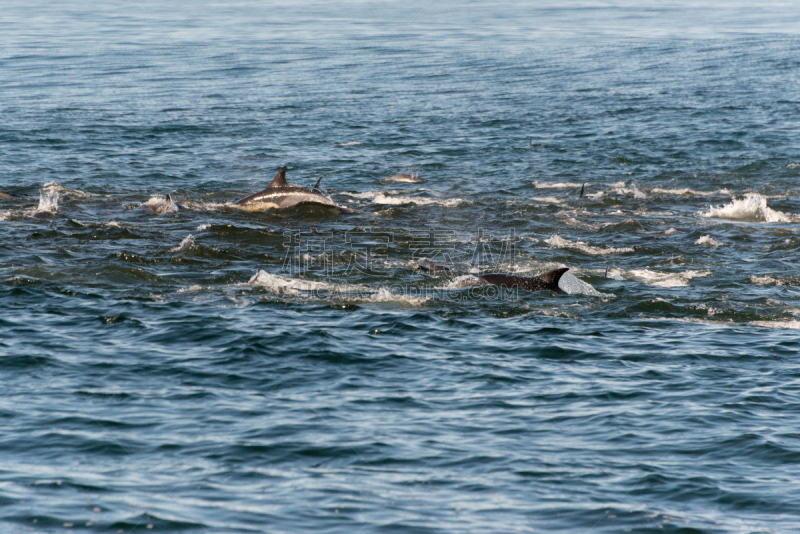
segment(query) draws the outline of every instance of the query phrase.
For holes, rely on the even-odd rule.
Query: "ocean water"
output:
[[[353,533],[496,532],[800,532],[800,41],[800,10],[791,2],[634,3],[484,1],[332,2],[55,2],[4,0],[0,13],[0,190],[16,195],[0,197],[0,532],[310,532]],[[308,187],[318,180],[342,210],[305,206],[283,211],[247,212],[232,203],[266,185],[284,164],[289,182]],[[459,285],[481,271],[531,276],[564,266],[563,294]],[[385,182],[396,173],[417,174],[425,183]],[[451,270],[431,276],[416,268],[430,262]]]

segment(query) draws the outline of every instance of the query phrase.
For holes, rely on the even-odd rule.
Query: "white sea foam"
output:
[[[382,193],[375,196],[373,200],[374,203],[384,205],[395,205],[410,204],[423,205],[436,204],[448,207],[454,207],[466,202],[468,202],[464,199],[459,198],[445,199],[437,199],[425,197],[419,197],[389,196]]]
[[[647,195],[643,192],[639,190],[635,184],[632,184],[630,188],[622,187],[616,187],[615,192],[619,195],[628,196],[632,196],[636,199],[642,199],[647,198]]]
[[[788,223],[798,219],[794,216],[777,211],[768,208],[766,199],[758,194],[750,193],[740,200],[733,199],[730,204],[726,204],[719,207],[710,206],[708,212],[697,212],[696,216],[748,222]]]
[[[651,285],[668,288],[675,287],[684,287],[689,285],[689,281],[696,277],[705,277],[711,275],[711,271],[688,271],[673,273],[658,272],[647,269],[642,269],[638,270],[632,270],[627,273],[636,280]]]
[[[334,145],[342,147],[347,146],[355,146],[364,144],[362,142],[352,141],[353,142],[349,142],[337,143]]]
[[[726,190],[722,190],[714,192],[700,191],[689,189],[691,188],[673,189],[655,188],[650,191],[654,194],[683,196],[687,195],[692,196],[711,196],[719,194],[725,194],[730,193]]]
[[[268,273],[260,269],[249,281],[241,286],[260,287],[277,294],[297,297],[306,296],[342,299],[353,302],[381,303],[390,302],[416,306],[428,301],[428,297],[420,296],[402,288],[389,288],[385,287],[373,288],[369,286],[343,283],[339,284],[291,278]]]
[[[532,197],[531,200],[542,203],[556,204],[560,204],[566,201],[564,200],[566,199],[561,199],[553,197]]]
[[[367,286],[358,286],[346,284],[340,285],[308,280],[290,278],[273,274],[260,270],[244,285],[261,287],[270,291],[281,294],[299,295],[303,292],[314,291],[341,292],[351,292],[368,290]]]
[[[753,321],[750,323],[751,325],[769,328],[798,329],[800,329],[800,321],[796,320],[785,320],[783,321]]]
[[[631,247],[623,247],[619,248],[609,247],[597,247],[589,245],[581,241],[570,241],[557,235],[556,235],[544,241],[555,248],[569,248],[578,250],[591,255],[606,255],[620,253],[632,252],[635,250]]]
[[[368,191],[359,193],[345,192],[341,192],[341,194],[356,198],[365,199],[371,199],[375,198],[378,194],[396,194],[399,192],[395,190],[388,190],[384,191]]]
[[[208,229],[212,226],[209,224],[202,224],[197,227],[197,231],[200,232]]]
[[[178,290],[178,293],[190,292],[194,292],[203,290],[204,288],[203,286],[199,285],[193,285],[187,288],[182,288]]]
[[[550,188],[562,189],[571,188],[580,188],[584,183],[558,182],[536,182],[535,180],[534,185],[537,189]]]
[[[443,199],[424,197],[410,197],[398,195],[399,190],[386,190],[384,191],[368,191],[359,193],[341,192],[345,195],[356,198],[365,199],[371,199],[375,204],[384,205],[399,205],[408,204],[425,205],[436,204],[448,207],[454,207],[464,203],[469,203],[470,201],[461,198]]]
[[[0,212],[0,221],[8,220],[11,216],[12,212],[10,211],[2,211],[4,212]]]
[[[470,275],[464,275],[456,278],[449,282],[445,287],[447,289],[454,289],[466,287],[476,287],[480,286],[487,285],[486,281],[476,276]]]
[[[179,246],[171,249],[171,252],[175,252],[184,251],[192,247],[195,243],[193,235],[189,234],[187,237],[182,240]]]
[[[713,246],[720,246],[723,244],[709,235],[703,235],[694,243],[700,245]]]
[[[118,228],[122,226],[117,222],[115,221],[110,221],[106,223],[105,222],[105,226]]]
[[[751,282],[758,285],[771,285],[780,286],[784,285],[784,281],[774,277],[767,275],[758,276],[754,275],[750,277]]]

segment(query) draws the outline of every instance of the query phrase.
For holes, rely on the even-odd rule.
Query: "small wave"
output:
[[[421,305],[430,298],[417,296],[401,288],[389,288],[385,287],[373,288],[364,285],[348,284],[344,283],[340,284],[290,278],[279,275],[271,274],[260,269],[248,282],[240,285],[245,286],[260,287],[276,294],[294,296],[312,296],[320,298],[329,298],[333,297],[353,302],[378,303],[391,302],[412,305]]]
[[[589,245],[581,241],[572,242],[557,235],[554,236],[544,241],[555,248],[569,248],[576,249],[591,255],[607,255],[611,254],[632,252],[635,250],[631,247],[623,247],[619,248],[609,247],[602,248]]]
[[[459,198],[445,199],[441,199],[424,197],[391,196],[396,195],[400,192],[396,190],[388,190],[384,191],[370,191],[359,193],[342,192],[342,194],[355,198],[368,199],[377,204],[384,205],[397,205],[410,204],[423,205],[438,204],[447,207],[454,207],[464,203],[468,203],[468,200]]]
[[[466,287],[476,287],[480,286],[487,285],[487,282],[481,278],[477,276],[469,275],[464,275],[456,278],[449,282],[445,287],[445,289],[456,289]]]
[[[615,191],[618,195],[627,196],[631,196],[636,199],[643,199],[647,198],[647,194],[638,189],[635,184],[632,184],[630,188],[622,187],[616,187]]]
[[[747,222],[788,223],[796,219],[795,217],[772,209],[768,207],[766,199],[758,194],[750,193],[740,200],[733,199],[730,204],[726,204],[717,208],[710,206],[708,212],[696,212],[696,216]]]
[[[769,328],[798,329],[800,329],[800,321],[796,320],[788,320],[780,321],[777,320],[773,321],[754,321],[750,322],[751,325],[764,327]]]
[[[561,182],[538,182],[534,181],[534,187],[538,189],[553,188],[559,189],[574,188],[579,188],[585,184],[581,183]],[[588,183],[585,185],[589,185]]]
[[[687,196],[685,195],[694,196],[709,196],[730,194],[730,191],[726,189],[719,190],[713,192],[693,190],[689,188],[673,189],[653,188],[650,193],[657,194],[668,195]]]
[[[366,302],[377,303],[388,302],[399,303],[414,306],[419,306],[429,301],[430,297],[421,297],[408,294],[402,291],[398,292],[393,291],[387,288],[379,288],[373,295],[360,299],[361,302]]]
[[[49,194],[53,194],[54,193],[64,197],[86,198],[100,196],[99,195],[79,190],[71,189],[63,186],[54,181],[44,183],[42,190]]]
[[[179,246],[171,249],[171,252],[176,252],[188,250],[190,248],[195,244],[194,238],[192,234],[190,234],[182,240]]]
[[[632,270],[627,273],[632,276],[635,280],[651,285],[668,288],[677,287],[685,287],[689,285],[689,281],[696,277],[705,277],[710,275],[711,271],[687,271],[675,273],[662,273],[646,269]]]
[[[565,199],[560,199],[553,197],[532,197],[531,200],[542,203],[559,204],[565,202]]]
[[[373,198],[373,203],[384,205],[399,205],[406,204],[425,205],[436,204],[448,207],[454,207],[466,202],[468,202],[464,199],[459,198],[447,199],[436,199],[425,197],[409,197],[399,196],[393,197],[380,193]]]
[[[700,245],[713,246],[721,246],[722,243],[713,238],[709,235],[703,235],[694,243]]]
[[[354,146],[361,145],[364,143],[360,142],[352,141],[353,142],[335,143],[335,146],[341,146],[339,147],[350,146]]]
[[[203,290],[204,288],[203,286],[199,285],[192,285],[191,287],[178,289],[178,293],[190,292],[194,292]]]

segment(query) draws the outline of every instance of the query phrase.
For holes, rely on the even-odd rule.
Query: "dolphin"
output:
[[[584,183],[581,187],[579,194],[579,199],[581,199],[584,197],[584,193],[585,187],[586,184]]]
[[[419,177],[415,175],[405,174],[396,174],[392,176],[384,179],[384,181],[392,182],[415,183],[425,182],[426,180]]]
[[[273,208],[280,209],[291,207],[303,203],[310,203],[334,207],[339,207],[319,189],[321,177],[311,190],[288,184],[285,177],[287,167],[283,166],[269,185],[263,190],[236,202],[240,206],[249,211],[255,211]]]
[[[558,283],[561,278],[570,268],[560,268],[535,277],[523,277],[506,274],[485,274],[477,276],[477,280],[473,279],[467,279],[460,283],[457,287],[464,287],[480,285],[494,285],[514,289],[521,288],[529,291],[548,290],[561,294],[567,293],[559,287]]]
[[[164,212],[171,212],[187,210],[185,206],[174,201],[169,193],[167,194],[165,199],[166,205]]]
[[[20,195],[15,194],[0,190],[0,198],[4,199],[21,198],[25,198]]]

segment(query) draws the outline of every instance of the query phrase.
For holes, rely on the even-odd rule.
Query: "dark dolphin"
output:
[[[319,188],[320,178],[311,190],[288,184],[285,177],[287,167],[283,166],[270,184],[263,190],[238,201],[235,203],[245,209],[254,211],[274,208],[279,209],[287,208],[303,203],[311,203],[334,207],[338,207],[331,199],[324,195]]]
[[[485,274],[475,277],[483,282],[477,285],[489,284],[514,289],[521,288],[529,291],[548,290],[563,294],[567,293],[558,286],[559,280],[570,268],[560,268],[535,277],[523,277],[506,274]],[[466,280],[460,287],[474,286],[476,284]]]

